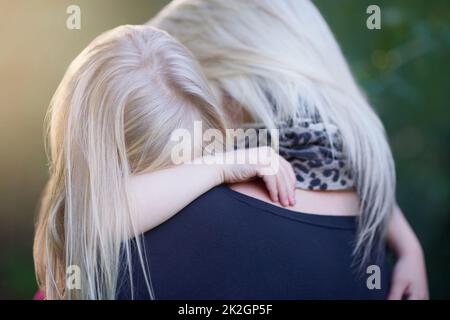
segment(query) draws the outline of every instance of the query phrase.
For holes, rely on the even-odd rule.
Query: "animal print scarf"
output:
[[[347,163],[338,129],[332,125],[327,125],[328,133],[323,123],[306,121],[298,122],[289,121],[279,123],[277,127],[279,131],[279,154],[292,164],[297,180],[296,187],[300,189],[313,190],[339,190],[350,189],[354,187],[353,174]],[[258,131],[265,127],[260,126],[251,126]],[[271,143],[269,135],[267,145]],[[333,143],[330,143],[331,136]]]

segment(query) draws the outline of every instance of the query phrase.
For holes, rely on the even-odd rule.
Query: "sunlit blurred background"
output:
[[[450,7],[447,0],[395,0],[377,1],[355,0],[316,0],[315,2],[331,26],[356,76],[385,124],[396,160],[398,180],[397,198],[417,233],[425,249],[432,298],[450,298],[450,207],[449,198],[450,176],[449,171],[450,113],[449,109],[450,87]],[[50,99],[71,60],[99,33],[122,24],[140,24],[145,22],[169,1],[162,0],[39,0],[0,0],[0,298],[31,299],[36,289],[32,257],[33,224],[39,196],[47,178],[47,162],[45,157],[43,139],[43,119]],[[366,25],[366,7],[376,2],[381,8],[382,30],[367,30]],[[81,30],[67,30],[66,25],[66,7],[74,4],[81,8]]]

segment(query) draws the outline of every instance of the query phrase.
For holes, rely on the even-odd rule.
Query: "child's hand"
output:
[[[388,226],[387,239],[390,247],[397,257],[397,261],[392,272],[391,287],[388,299],[394,300],[407,299],[415,300],[422,299],[429,299],[425,260],[422,248],[418,239],[397,203],[394,207],[392,217]]]
[[[220,166],[222,179],[223,183],[233,183],[242,182],[254,177],[260,177],[264,182],[269,192],[272,201],[277,202],[284,206],[295,205],[295,199],[294,195],[296,179],[292,166],[286,160],[280,156],[270,147],[258,147],[260,148],[242,149],[238,150],[216,155],[225,159],[245,159],[245,161],[237,162],[226,161]]]
[[[399,300],[403,299],[414,300],[425,300],[429,299],[428,287],[426,273],[425,263],[421,249],[417,252],[412,252],[399,257],[394,267],[392,275],[390,293],[388,299],[393,300]]]

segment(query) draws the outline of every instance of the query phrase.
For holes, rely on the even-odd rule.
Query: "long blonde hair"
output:
[[[204,127],[223,129],[222,116],[198,64],[186,48],[166,33],[148,26],[121,26],[99,36],[72,62],[52,99],[48,114],[48,140],[50,164],[50,177],[43,196],[35,233],[34,248],[35,266],[39,284],[48,299],[114,299],[122,259],[131,277],[130,239],[136,235],[136,226],[133,220],[133,206],[127,186],[131,176],[166,167],[171,164],[168,145],[172,131],[177,128],[190,128],[195,117],[201,117]],[[75,290],[69,290],[66,285],[66,272],[70,266],[76,266],[80,269],[81,287]],[[150,277],[145,271],[145,259],[142,246],[138,240],[137,245],[139,258],[149,293],[153,296]]]
[[[309,0],[174,0],[148,23],[167,31],[189,48],[199,61],[218,99],[222,99],[222,107],[227,109],[229,100],[242,107],[255,121],[262,122],[268,127],[276,127],[276,121],[297,118],[320,118],[326,128],[332,123],[340,130],[345,151],[355,176],[356,186],[361,202],[361,213],[359,219],[359,231],[355,246],[355,261],[367,262],[382,244],[381,240],[385,233],[387,221],[393,208],[395,188],[395,173],[393,160],[382,124],[355,82],[338,45],[321,14]]]

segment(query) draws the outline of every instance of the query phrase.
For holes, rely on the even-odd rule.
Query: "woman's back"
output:
[[[384,262],[380,266],[380,289],[368,289],[367,282],[369,275],[363,274],[358,277],[352,269],[352,251],[356,232],[354,216],[336,216],[308,214],[284,209],[221,186],[206,193],[165,223],[145,234],[144,239],[156,299],[382,299],[386,297],[388,286],[389,272]],[[134,299],[149,299],[148,293],[137,263],[133,263]],[[124,299],[131,298],[128,273],[123,273],[119,287],[118,297]]]

